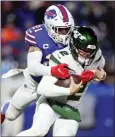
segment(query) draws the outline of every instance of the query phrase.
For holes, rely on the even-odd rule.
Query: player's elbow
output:
[[[41,83],[43,82],[39,83],[39,84],[37,88],[37,93],[40,95],[44,95],[45,89],[44,87],[47,86]]]
[[[39,74],[40,64],[42,57],[42,52],[40,51],[36,51],[32,52],[29,52],[27,58],[27,64],[29,72],[31,75],[38,76]]]
[[[35,68],[36,66],[34,60],[33,62],[29,62],[29,60],[27,64],[29,72],[31,75],[35,75]]]

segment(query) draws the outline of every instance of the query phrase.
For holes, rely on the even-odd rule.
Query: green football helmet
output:
[[[81,66],[89,66],[92,62],[95,57],[97,50],[98,52],[99,47],[96,34],[95,33],[91,28],[87,27],[75,27],[71,35],[70,42],[70,47],[71,53],[74,59],[80,63],[83,65]]]

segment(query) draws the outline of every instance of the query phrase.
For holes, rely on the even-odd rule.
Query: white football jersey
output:
[[[89,66],[86,66],[83,68],[80,63],[74,60],[71,53],[68,46],[67,48],[66,46],[66,48],[59,50],[58,50],[54,52],[53,53],[50,57],[49,64],[51,66],[53,66],[60,63],[65,63],[69,65],[69,69],[70,68],[77,71],[75,72],[78,73],[78,74],[84,70],[91,69],[89,70],[93,69],[91,70],[98,68],[98,67],[103,68],[105,64],[105,60],[102,54],[102,51],[99,49],[96,54],[95,57],[92,62]],[[77,69],[78,68],[80,69]]]
[[[91,64],[91,65],[84,68],[80,65],[80,63],[74,60],[71,53],[69,49],[69,47],[67,47],[65,48],[54,52],[50,57],[49,65],[52,66],[54,66],[60,63],[65,63],[69,65],[68,67],[71,69],[70,73],[78,74],[80,75],[83,70],[87,70],[88,69],[92,70],[98,68],[98,67],[103,68],[105,63],[104,56],[103,58],[102,53],[100,49],[97,52],[94,59]],[[78,91],[80,92],[76,93],[76,95],[67,96],[57,97],[53,97],[53,99],[69,105],[76,108],[76,107],[80,102],[80,101],[82,98],[85,92],[86,91],[89,84],[89,82],[86,86],[85,84],[84,87],[80,90]]]

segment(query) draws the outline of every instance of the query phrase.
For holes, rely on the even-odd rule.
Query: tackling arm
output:
[[[60,64],[55,66],[49,67],[51,66],[46,66],[42,64],[41,65],[42,55],[42,51],[37,47],[31,46],[29,50],[28,56],[27,59],[27,64],[30,74],[36,76],[41,76],[50,75],[54,76],[58,78],[63,78],[61,79],[69,78],[70,76],[68,69],[66,67],[69,65],[62,63],[64,64]]]
[[[37,93],[41,95],[43,95],[47,97],[54,97],[61,96],[70,95],[70,88],[58,87],[60,86],[55,85],[55,83],[56,83],[58,79],[54,78],[56,77],[48,76],[44,76],[40,82],[38,88],[37,89]]]

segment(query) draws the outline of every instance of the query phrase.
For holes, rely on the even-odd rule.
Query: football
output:
[[[62,80],[64,79],[60,79],[55,83],[57,86],[64,87],[68,88],[69,87],[71,82],[70,78],[66,79]],[[81,79],[80,77],[75,75],[70,75],[72,76],[75,83],[78,84],[80,83]]]

